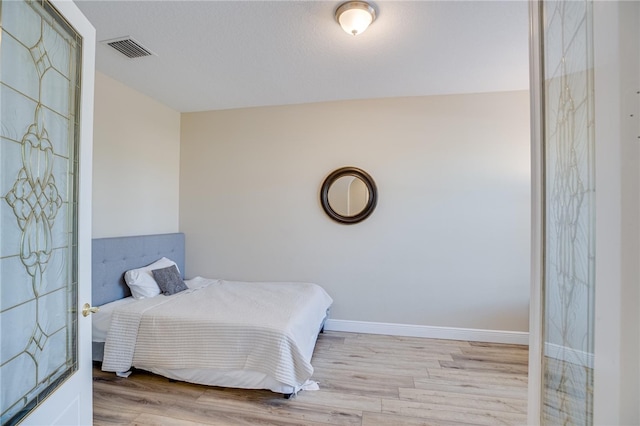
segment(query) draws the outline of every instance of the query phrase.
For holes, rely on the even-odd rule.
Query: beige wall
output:
[[[640,286],[640,268],[638,260],[640,256],[640,147],[638,143],[640,134],[640,101],[636,90],[640,87],[640,2],[595,2],[593,11],[595,128],[596,175],[595,218],[596,224],[595,247],[595,276],[594,395],[593,424],[640,425]]]
[[[178,231],[179,196],[180,114],[158,102],[137,92],[98,72],[96,76],[93,169],[93,199],[92,228],[93,238],[113,236],[149,234]]]
[[[529,100],[527,91],[518,92],[355,101],[181,114],[180,230],[187,234],[187,274],[246,280],[296,280],[318,282],[335,298],[332,319],[514,331],[528,331],[530,208]],[[319,203],[319,188],[329,172],[347,164],[365,169],[376,182],[379,191],[378,208],[365,222],[343,226],[326,216]]]

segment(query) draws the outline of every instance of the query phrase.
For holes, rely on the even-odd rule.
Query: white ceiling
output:
[[[526,1],[373,1],[379,17],[364,34],[354,37],[346,34],[335,21],[334,12],[342,1],[75,1],[96,28],[98,44],[96,64],[99,71],[181,112],[342,100],[528,89],[528,6]],[[158,56],[130,59],[99,41],[130,35]]]

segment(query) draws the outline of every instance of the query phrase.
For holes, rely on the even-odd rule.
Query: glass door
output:
[[[592,425],[593,400],[595,249],[595,169],[592,5],[590,1],[576,1],[544,1],[540,3],[542,28],[542,96],[543,114],[542,156],[544,180],[542,195],[544,207],[542,315],[542,373],[541,420],[543,424]]]
[[[0,362],[1,424],[14,424],[24,419],[78,370],[78,218],[81,75],[82,38],[59,12],[47,1],[1,1],[0,6],[0,125],[0,317],[1,339]]]

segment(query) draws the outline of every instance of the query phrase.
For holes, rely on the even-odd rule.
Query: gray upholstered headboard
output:
[[[183,233],[149,235],[92,239],[92,305],[97,306],[129,296],[131,293],[124,281],[124,274],[127,270],[141,267],[152,263],[162,257],[166,257],[176,262],[184,279],[185,255],[185,238]]]

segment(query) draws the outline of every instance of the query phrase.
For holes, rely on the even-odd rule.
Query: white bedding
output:
[[[106,305],[97,323],[102,330],[109,321],[102,370],[124,372],[132,366],[165,375],[172,378],[210,385],[251,388],[265,388],[280,392],[296,391],[311,377],[313,370],[310,362],[320,325],[332,301],[325,291],[315,284],[301,283],[234,282],[199,278],[187,281],[189,290],[170,296],[161,295],[148,299],[119,301]],[[100,341],[99,332],[94,341]]]
[[[98,312],[92,314],[92,341],[96,343],[104,343],[106,339],[111,323],[111,320],[114,310],[119,307],[135,301],[134,297],[128,297],[123,299],[117,300],[100,306]]]

